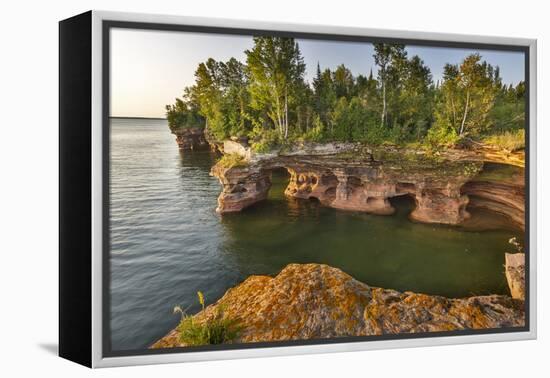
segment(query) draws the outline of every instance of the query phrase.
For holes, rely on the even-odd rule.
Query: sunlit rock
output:
[[[319,264],[289,264],[276,277],[262,276],[251,276],[242,283],[228,290],[220,300],[195,315],[194,320],[200,324],[216,316],[221,308],[225,316],[238,321],[243,329],[235,342],[261,342],[331,338],[336,337],[446,331],[508,327],[520,327],[525,325],[523,307],[508,296],[494,295],[455,299],[372,287],[355,279],[337,268]],[[176,329],[153,344],[151,348],[161,348],[183,346]]]
[[[505,253],[505,273],[508,284],[512,298],[516,299],[525,300],[525,253]]]
[[[249,164],[245,167],[233,167],[229,170],[216,164],[211,173],[219,179],[223,187],[218,202],[218,212],[222,213],[238,211],[266,198],[271,182],[270,176],[273,169],[284,168],[290,173],[289,183],[285,191],[285,195],[296,198],[307,199],[317,199],[322,205],[339,209],[385,215],[393,214],[395,210],[391,204],[390,198],[404,195],[413,198],[416,205],[410,216],[414,220],[427,223],[460,224],[470,215],[466,209],[469,202],[467,194],[461,192],[461,188],[480,171],[483,163],[477,162],[454,161],[424,156],[416,152],[386,151],[382,154],[367,150],[354,151],[359,147],[351,144],[338,147],[339,153],[331,155],[327,152],[337,150],[333,145],[330,149],[317,149],[310,147],[299,152],[311,155],[301,155],[296,151],[267,155],[255,154],[234,142],[229,142],[228,150],[246,157]]]

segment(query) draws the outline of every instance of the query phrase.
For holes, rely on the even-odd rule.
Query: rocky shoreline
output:
[[[506,295],[491,295],[454,299],[437,296],[372,287],[356,280],[339,269],[321,264],[289,264],[276,277],[262,276],[251,276],[242,283],[228,290],[222,298],[192,317],[199,324],[207,322],[217,316],[222,308],[224,316],[237,320],[241,327],[241,332],[234,342],[239,343],[313,339],[337,337],[451,331],[470,329],[485,329],[509,327],[523,327],[525,323],[524,302]],[[187,346],[180,340],[178,330],[174,329],[150,347],[154,349]]]
[[[186,128],[180,129],[172,133],[176,136],[176,142],[181,150],[192,150],[205,149],[209,148],[209,143],[207,142],[203,128]]]
[[[522,152],[508,153],[484,147],[473,150],[450,150],[429,154],[425,151],[393,147],[371,148],[356,144],[339,143],[303,145],[264,154],[254,153],[245,143],[226,141],[215,146],[225,155],[237,155],[239,164],[228,165],[221,161],[211,168],[211,174],[219,179],[222,186],[216,211],[220,213],[237,212],[267,198],[273,169],[287,169],[290,177],[284,194],[290,197],[318,200],[323,206],[390,216],[395,211],[391,203],[393,197],[410,196],[416,205],[410,215],[411,220],[420,222],[459,225],[470,217],[469,208],[481,208],[504,215],[516,229],[525,230],[525,199],[524,156]],[[199,324],[209,322],[223,310],[224,315],[238,321],[243,328],[236,343],[313,339],[336,337],[518,327],[525,326],[525,255],[521,253],[504,254],[505,274],[511,295],[490,295],[454,298],[373,287],[358,281],[336,268],[320,264],[289,264],[276,277],[252,276],[226,292],[223,297],[192,317]],[[150,347],[165,348],[186,346],[180,339],[178,330],[174,329]],[[514,168],[503,173],[498,164]]]

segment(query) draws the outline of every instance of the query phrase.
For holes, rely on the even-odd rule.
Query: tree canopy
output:
[[[522,81],[515,86],[502,84],[499,68],[486,63],[479,54],[470,54],[459,64],[445,64],[442,81],[434,84],[431,72],[419,56],[409,57],[403,44],[375,43],[373,56],[377,71],[376,78],[371,70],[368,76],[354,74],[343,63],[332,70],[322,69],[319,62],[311,84],[305,81],[305,64],[298,44],[293,38],[275,37],[254,37],[252,49],[245,51],[246,64],[231,57],[226,63],[211,59],[199,64],[195,72],[195,84],[185,89],[182,98],[166,107],[169,125],[172,131],[190,127],[206,127],[211,135],[220,140],[231,137],[248,137],[254,148],[261,151],[277,145],[302,140],[322,142],[335,141],[357,141],[369,144],[389,143],[426,143],[433,146],[455,145],[462,138],[480,139],[489,135],[519,130],[524,127],[525,85]]]

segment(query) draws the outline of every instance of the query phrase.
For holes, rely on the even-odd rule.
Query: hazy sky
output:
[[[252,37],[180,32],[149,31],[125,29],[111,29],[111,116],[165,117],[165,104],[173,103],[175,98],[181,96],[184,87],[194,84],[194,73],[199,63],[211,58],[225,61],[232,57],[245,62],[244,50],[252,47]],[[377,72],[373,57],[373,46],[369,43],[310,40],[297,39],[306,64],[306,79],[311,82],[318,62],[322,68],[334,68],[343,62],[355,75],[368,74],[372,68],[374,75]],[[524,79],[524,62],[523,53],[434,47],[407,46],[408,56],[419,55],[430,68],[433,76],[434,82],[441,79],[444,63],[459,63],[466,56],[474,52],[479,52],[484,60],[495,66],[499,66],[503,82],[515,84]]]

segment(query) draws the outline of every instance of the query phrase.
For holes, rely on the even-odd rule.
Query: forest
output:
[[[499,67],[490,65],[477,53],[470,54],[459,64],[445,64],[441,81],[434,82],[430,69],[418,55],[409,57],[404,44],[374,43],[374,61],[377,67],[377,75],[354,75],[343,63],[333,70],[322,69],[319,62],[311,84],[305,80],[306,67],[298,44],[293,38],[273,37],[254,37],[252,49],[245,51],[246,64],[233,58],[225,62],[209,59],[197,66],[194,85],[185,88],[182,97],[166,107],[166,115],[170,129],[174,133],[186,128],[204,128],[209,137],[219,141],[229,138],[246,138],[256,152],[265,152],[278,146],[304,141],[320,142],[343,141],[378,145],[382,144],[413,145],[429,148],[452,147],[467,142],[491,144],[511,151],[524,147],[525,97],[525,85],[523,81],[514,86],[502,82]]]

